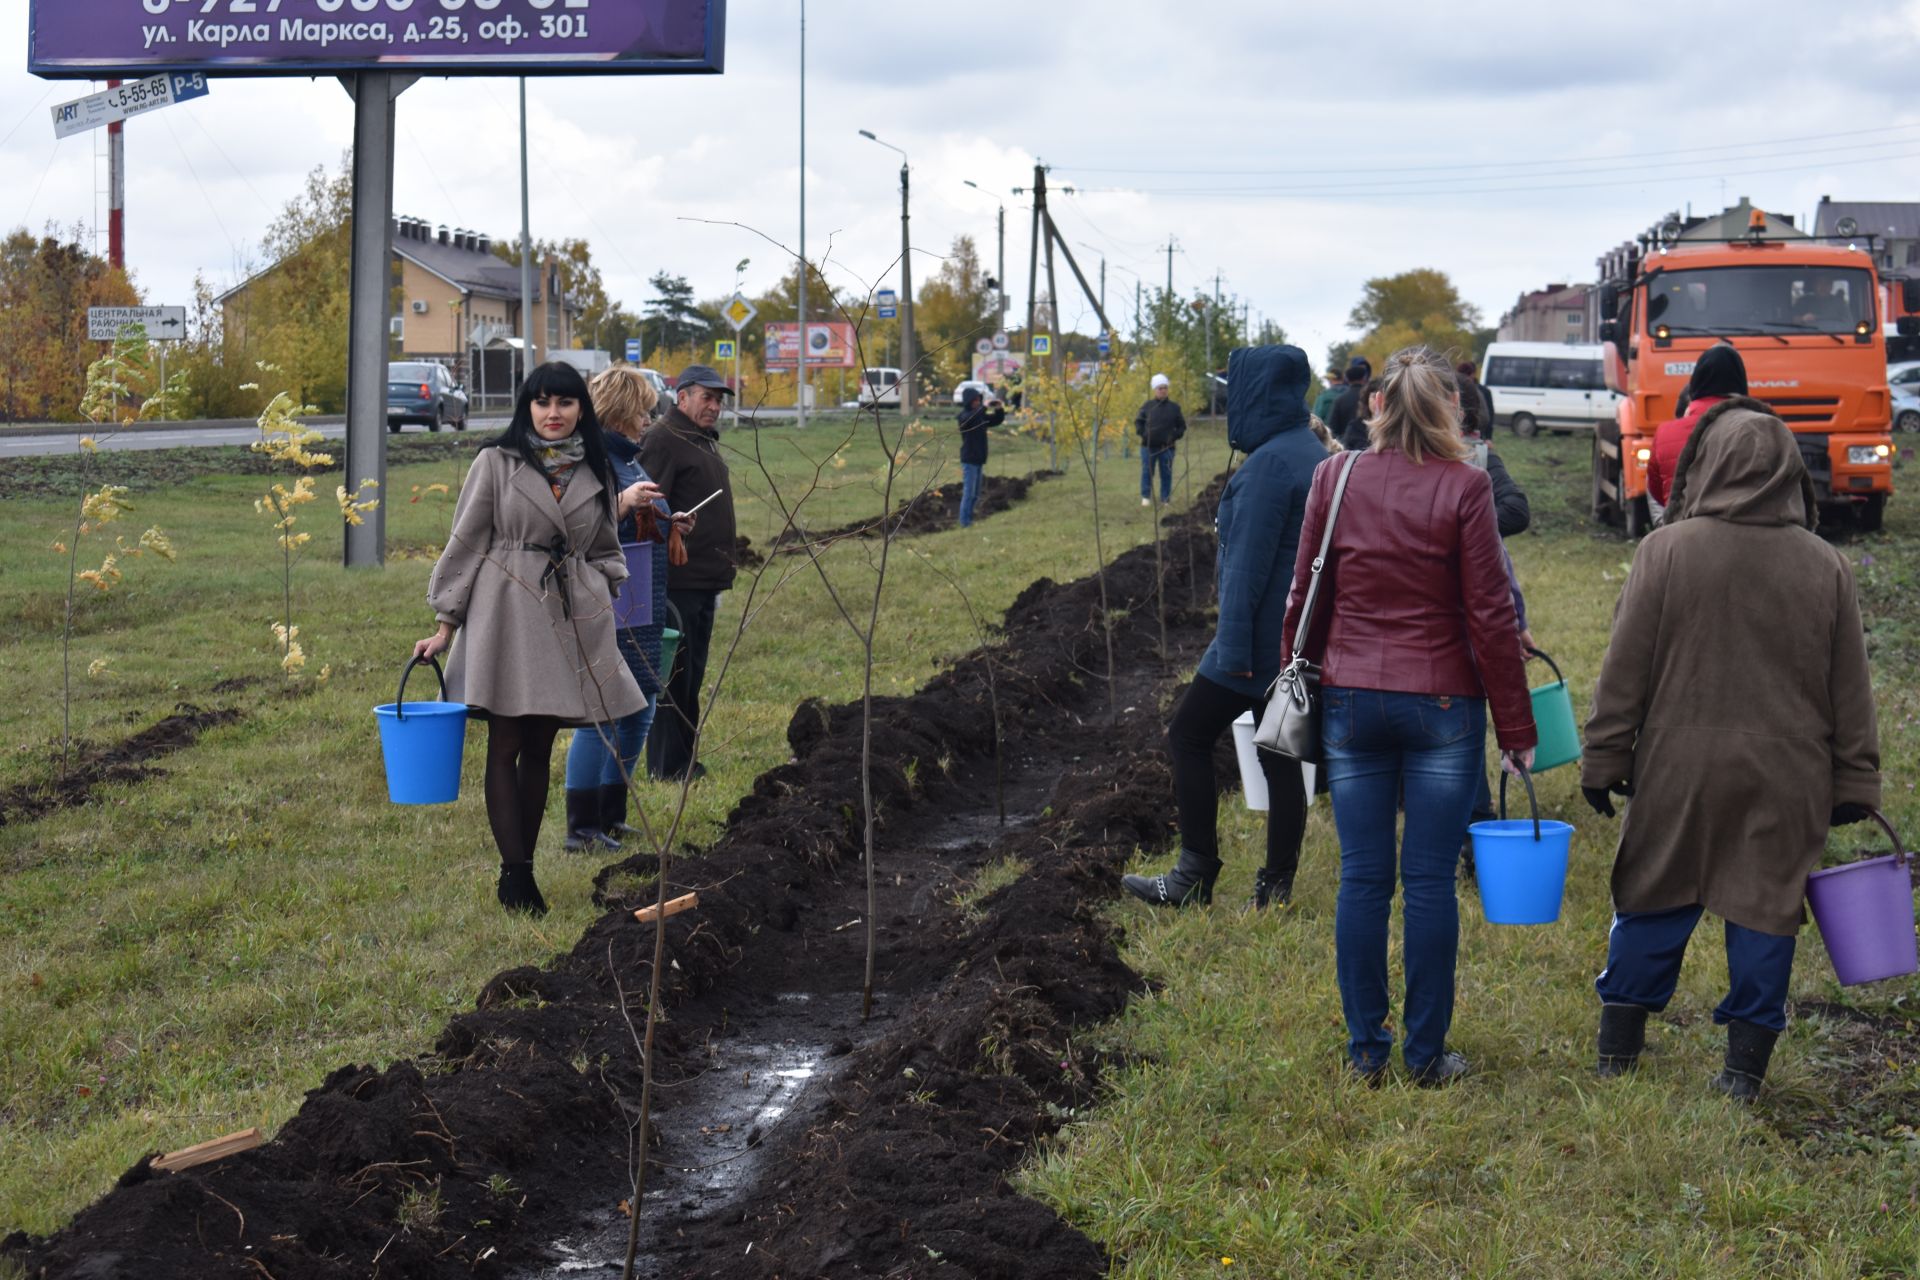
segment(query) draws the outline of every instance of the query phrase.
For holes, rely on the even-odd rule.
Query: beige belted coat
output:
[[[584,465],[578,468],[558,501],[541,473],[510,450],[488,446],[479,452],[460,491],[449,541],[429,580],[428,600],[438,620],[457,627],[447,667],[448,699],[464,702],[478,715],[553,716],[575,726],[603,722],[643,710],[647,703],[618,649],[611,600],[628,573],[613,522],[608,518],[599,479]],[[559,539],[565,552],[556,560],[550,551]]]

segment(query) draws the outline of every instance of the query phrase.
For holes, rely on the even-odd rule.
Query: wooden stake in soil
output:
[[[698,893],[689,893],[668,901],[663,905],[650,904],[635,910],[634,915],[637,921],[644,923],[651,922],[658,918],[670,917],[698,906]]]
[[[256,1126],[204,1142],[155,1158],[150,1165],[152,1169],[163,1172],[176,1172],[222,1159],[260,1146],[263,1141],[261,1130]]]

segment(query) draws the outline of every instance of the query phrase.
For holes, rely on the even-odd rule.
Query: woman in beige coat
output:
[[[1614,915],[1606,969],[1595,983],[1600,997],[1599,1072],[1618,1075],[1637,1064],[1648,1014],[1663,1009],[1674,993],[1687,940],[1704,910],[1725,920],[1730,989],[1713,1017],[1728,1028],[1725,1068],[1714,1084],[1736,1098],[1756,1095],[1781,1030],[1807,878],[1820,859],[1830,826],[1862,820],[1881,795],[1875,712],[1862,624],[1848,561],[1810,531],[1818,518],[1815,496],[1794,437],[1766,405],[1743,396],[1724,400],[1703,416],[1677,463],[1666,524],[1641,542],[1619,602],[1586,733],[1581,788],[1597,813],[1613,816],[1611,794],[1630,795],[1613,872]]]
[[[449,696],[489,725],[484,790],[489,822],[502,859],[497,898],[508,909],[542,915],[547,909],[533,876],[533,855],[547,799],[552,746],[560,728],[613,721],[647,706],[617,646],[611,603],[613,590],[628,574],[615,529],[615,478],[582,374],[567,364],[549,363],[534,369],[521,388],[509,427],[477,456],[461,489],[449,541],[430,579],[428,599],[440,626],[415,646],[415,657],[431,657],[452,647],[447,673]]]

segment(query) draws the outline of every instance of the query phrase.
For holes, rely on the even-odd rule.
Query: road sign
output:
[[[1037,334],[1032,336],[1030,354],[1034,356],[1051,356],[1051,336],[1044,334]]]
[[[1003,330],[995,333],[991,340],[994,350],[1005,351],[1010,347],[1010,339],[1008,334]]]
[[[51,109],[56,138],[62,138],[121,121],[161,107],[207,95],[209,89],[204,75],[175,73],[157,75],[124,83],[119,86],[56,106]]]
[[[715,358],[723,360],[736,358],[736,342],[732,340],[716,340],[714,354]]]
[[[982,355],[987,355],[993,351],[993,347],[990,339],[984,337],[976,341],[975,348],[976,352]]]
[[[1111,349],[1110,336],[1106,331],[1102,331],[1098,337],[1096,346],[1098,354],[1103,357],[1109,356]]]
[[[626,339],[625,350],[625,358],[628,363],[637,365],[641,363],[643,357],[642,340],[637,337]]]
[[[114,341],[127,326],[143,326],[148,340],[177,341],[186,337],[186,308],[182,306],[135,306],[131,307],[88,307],[89,340]]]
[[[736,292],[723,311],[725,317],[737,332],[744,328],[757,314],[757,308],[742,295]]]
[[[877,316],[881,319],[894,319],[897,315],[898,295],[893,289],[882,289],[876,292]]]
[[[405,74],[472,75],[579,73],[719,73],[723,64],[726,6],[718,0],[620,0],[589,7],[589,0],[481,0],[469,7],[461,0],[417,4],[409,0],[275,0],[143,0],[28,0],[28,70],[50,78],[105,78],[180,71],[246,75],[309,75],[346,70],[391,70]]]

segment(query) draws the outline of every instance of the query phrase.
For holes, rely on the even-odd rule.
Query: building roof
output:
[[[392,251],[399,258],[410,261],[466,293],[518,302],[521,296],[520,268],[492,253],[492,240],[477,233],[463,230],[449,233],[443,226],[436,235],[431,225],[419,219],[397,218],[393,228]],[[280,265],[276,263],[217,296],[216,301],[225,302]],[[543,302],[543,271],[536,266],[532,280],[534,303]],[[563,306],[576,313],[581,308],[570,299],[563,298]]]
[[[1823,196],[1814,215],[1814,234],[1832,236],[1841,235],[1836,226],[1842,218],[1851,217],[1855,222],[1858,233],[1877,235],[1883,239],[1920,240],[1920,202],[1833,201],[1831,197]]]

